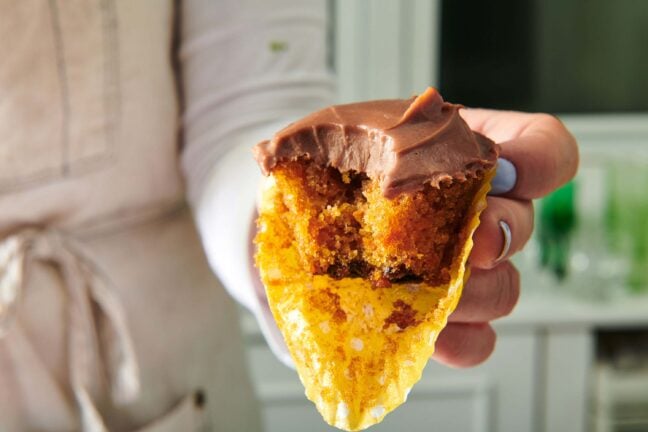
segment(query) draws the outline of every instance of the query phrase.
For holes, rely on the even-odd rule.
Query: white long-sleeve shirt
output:
[[[252,157],[251,147],[263,139],[267,139],[291,121],[331,103],[334,91],[332,75],[327,68],[326,3],[322,1],[305,1],[284,0],[264,3],[253,1],[203,2],[204,7],[187,11],[184,17],[183,44],[180,51],[186,85],[185,90],[186,109],[184,118],[186,145],[182,159],[190,199],[210,264],[232,296],[254,313],[267,340],[276,355],[286,364],[290,364],[290,359],[270,312],[252,261],[255,199],[260,175],[259,169]]]

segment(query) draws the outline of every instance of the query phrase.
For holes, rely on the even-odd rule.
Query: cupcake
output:
[[[255,147],[253,152],[265,177],[259,209],[256,262],[274,316],[283,335],[309,399],[314,402],[327,423],[346,430],[361,430],[382,420],[387,413],[403,403],[434,350],[435,340],[457,303],[467,274],[466,261],[472,247],[471,237],[478,224],[495,169],[498,148],[490,139],[472,131],[459,115],[460,106],[444,102],[437,91],[431,87],[418,97],[402,100],[384,100],[333,106],[306,116]]]

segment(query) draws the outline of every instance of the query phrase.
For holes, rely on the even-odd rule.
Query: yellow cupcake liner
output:
[[[333,279],[327,276],[310,274],[300,264],[299,252],[292,241],[292,230],[283,222],[278,210],[281,206],[281,193],[272,177],[268,176],[259,207],[256,261],[272,312],[285,340],[308,398],[314,403],[326,422],[335,427],[350,431],[361,430],[380,422],[387,414],[406,401],[409,391],[421,377],[423,369],[433,353],[436,340],[458,302],[469,273],[466,262],[473,246],[472,235],[479,224],[479,215],[486,206],[486,196],[490,188],[490,180],[495,172],[494,168],[487,175],[471,206],[469,222],[465,228],[465,244],[451,268],[451,282],[445,285],[433,286],[422,283],[393,284],[390,288],[373,288],[370,281],[359,278]]]

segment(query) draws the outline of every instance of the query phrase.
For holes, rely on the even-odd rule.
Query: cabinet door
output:
[[[574,326],[549,329],[546,336],[545,364],[546,378],[544,382],[545,392],[545,397],[542,405],[545,410],[542,414],[545,432],[560,431],[581,432],[588,431],[586,406],[589,392],[588,381],[593,355],[593,340],[588,326]],[[631,428],[627,430],[643,430],[639,428]]]
[[[533,430],[535,412],[534,408],[536,371],[535,356],[537,348],[535,335],[530,332],[509,332],[500,329],[497,348],[492,357],[483,365],[469,369],[451,369],[431,361],[425,369],[422,379],[412,390],[406,403],[388,415],[384,421],[370,430],[378,432],[400,430],[415,432],[431,431],[440,432],[465,432],[474,431],[521,432]],[[338,430],[326,425],[317,412],[313,404],[305,398],[303,388],[295,372],[281,365],[261,342],[249,347],[250,363],[257,392],[262,406],[266,432],[334,431]]]

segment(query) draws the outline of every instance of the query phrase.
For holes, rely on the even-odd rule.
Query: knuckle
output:
[[[457,367],[461,367],[466,364],[467,360],[473,357],[472,352],[475,348],[472,342],[472,334],[470,330],[470,325],[460,324],[455,324],[445,328],[439,337],[437,344],[437,354],[441,354],[447,363]]]
[[[433,357],[443,363],[452,367],[461,368],[473,367],[487,360],[494,351],[497,337],[495,332],[489,324],[485,323],[480,324],[454,325],[447,327],[441,334],[437,343],[437,350]]]
[[[560,171],[565,177],[561,183],[564,183],[573,177],[577,171],[579,163],[579,150],[576,138],[572,134],[558,117],[551,114],[542,113],[537,115],[537,121],[542,124],[549,131],[553,131],[559,140],[560,144],[560,163],[564,165],[563,169]]]
[[[453,340],[447,344],[446,348],[450,358],[459,360],[465,357],[470,348],[469,336],[467,332],[461,331],[462,327],[458,327],[453,333]]]
[[[562,121],[555,115],[548,113],[539,113],[538,116],[539,117],[539,121],[542,121],[547,124],[547,125],[557,129],[567,130],[566,129]]]
[[[519,244],[518,248],[521,249],[525,246],[530,239],[532,235],[534,229],[535,221],[535,216],[534,209],[532,201],[523,202],[522,210],[520,215],[521,219],[520,223],[517,224],[518,229],[516,233],[515,233],[518,237]]]
[[[562,121],[555,115],[547,113],[537,113],[535,120],[537,125],[542,127],[544,130],[556,132],[562,135],[570,135],[566,127]]]
[[[529,201],[528,204],[528,211],[529,215],[530,227],[529,238],[530,238],[535,227],[535,216],[534,205],[533,201]]]
[[[484,362],[491,356],[495,349],[496,344],[497,336],[495,332],[490,325],[485,325],[483,329],[484,329],[484,334],[482,338],[482,346],[478,356],[476,356],[470,366],[475,366]]]
[[[519,299],[520,291],[520,275],[518,270],[509,262],[505,262],[500,267],[498,273],[498,295],[495,304],[495,308],[499,317],[508,316],[514,309]]]
[[[511,255],[515,252],[519,251],[527,244],[531,237],[533,232],[535,222],[535,218],[532,201],[518,201],[512,210],[515,214],[511,220],[515,223],[511,225],[513,246]]]
[[[578,144],[574,136],[568,131],[566,131],[567,135],[566,145],[565,152],[567,153],[565,158],[564,158],[568,167],[566,170],[567,180],[572,179],[577,173],[580,162],[580,157]]]

